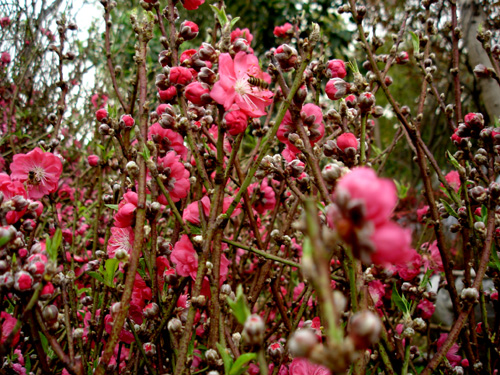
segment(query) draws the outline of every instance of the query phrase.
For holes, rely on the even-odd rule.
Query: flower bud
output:
[[[186,41],[194,39],[197,36],[199,32],[199,28],[197,24],[191,21],[187,21],[182,22],[180,26],[180,30],[179,35],[182,38]]]
[[[31,289],[33,285],[33,278],[28,272],[22,271],[20,271],[15,274],[14,288],[19,291],[25,291]]]
[[[45,322],[47,322],[49,325],[54,323],[57,320],[58,316],[58,308],[54,305],[49,305],[44,308],[42,312],[42,316]]]
[[[467,127],[473,130],[479,131],[483,129],[484,127],[484,118],[482,114],[480,113],[469,113],[464,117],[464,121]]]
[[[158,305],[154,302],[152,303],[147,304],[143,310],[143,315],[148,319],[150,319],[156,317],[159,313],[160,310]]]
[[[396,63],[399,64],[405,64],[409,62],[409,57],[408,52],[404,51],[398,53],[396,57]]]
[[[167,325],[167,329],[173,334],[178,334],[182,331],[183,327],[182,322],[177,318],[174,318],[170,319]]]
[[[219,359],[219,355],[216,350],[212,349],[208,349],[205,353],[205,357],[207,360],[208,364],[216,364]]]
[[[119,302],[115,302],[111,307],[110,311],[112,315],[113,316],[117,314],[120,311],[121,307],[121,303]]]
[[[129,115],[122,115],[120,119],[120,124],[122,124],[127,128],[132,128],[134,125],[135,124],[135,120]]]
[[[262,343],[264,337],[265,329],[265,325],[263,320],[260,316],[256,314],[251,314],[247,319],[244,324],[243,333],[245,340],[249,345],[258,345]]]
[[[96,167],[98,165],[99,161],[99,157],[96,155],[89,155],[87,159],[89,166],[94,167]]]
[[[269,345],[267,352],[273,361],[274,362],[280,362],[283,357],[284,353],[284,349],[280,342],[276,342]]]
[[[245,113],[238,109],[233,109],[226,113],[224,120],[227,130],[230,135],[235,136],[245,131],[248,125],[248,117]]]
[[[101,122],[105,121],[108,117],[108,113],[106,109],[102,108],[103,109],[100,109],[95,113],[97,121]]]
[[[350,88],[350,84],[344,81],[343,79],[339,78],[333,78],[328,81],[325,88],[325,92],[329,99],[334,100],[338,100],[345,96],[348,92]]]
[[[46,299],[50,298],[53,294],[55,290],[54,285],[50,282],[48,282],[43,288],[40,294],[40,298],[42,299]]]
[[[487,78],[491,77],[491,73],[488,67],[482,64],[479,64],[475,66],[473,71],[476,77],[479,78]]]
[[[209,103],[211,100],[210,91],[209,87],[205,84],[196,81],[189,84],[185,89],[185,97],[195,105],[203,105]]]
[[[336,181],[342,174],[342,172],[341,167],[337,164],[332,163],[325,166],[322,171],[322,176],[327,183],[331,185],[333,185]]]
[[[149,343],[144,343],[143,346],[144,351],[146,354],[146,356],[151,357],[155,355],[156,353],[156,348],[155,344],[148,342]]]
[[[311,351],[318,343],[318,339],[315,333],[310,329],[301,329],[294,332],[288,343],[288,346],[290,354],[295,357],[307,357]]]
[[[176,97],[177,93],[177,89],[173,86],[171,86],[164,90],[160,90],[158,93],[159,98],[163,101],[165,102],[169,102],[173,100]]]
[[[333,59],[335,60],[330,60],[327,65],[326,76],[329,78],[339,78],[344,79],[347,74],[344,61],[337,59]]]
[[[382,326],[379,318],[374,314],[368,311],[362,311],[354,314],[351,319],[349,327],[351,340],[352,339],[357,350],[367,349],[370,346],[378,341]]]
[[[362,113],[366,113],[367,112],[372,108],[375,103],[375,97],[372,93],[368,92],[364,92],[358,96],[358,104],[360,109]]]
[[[488,197],[486,190],[481,186],[477,186],[469,190],[469,193],[472,198],[476,201],[480,203],[482,203],[486,201]]]
[[[171,52],[167,50],[164,50],[159,53],[159,57],[158,60],[162,67],[165,67],[170,65],[171,57]]]
[[[336,139],[337,146],[342,152],[346,152],[347,147],[348,148],[354,148],[357,152],[358,146],[358,141],[354,134],[350,133],[343,133]]]
[[[214,61],[217,57],[217,53],[213,46],[209,44],[204,42],[198,52],[199,55],[201,60],[207,60]]]
[[[283,44],[278,47],[274,53],[274,55],[280,66],[283,71],[289,71],[294,68],[298,58],[298,53],[296,49],[292,47],[287,44]]]
[[[207,67],[203,67],[198,74],[198,79],[203,82],[208,84],[212,84],[216,81],[217,77],[215,73],[211,69]]]
[[[188,68],[182,67],[173,67],[170,71],[169,76],[169,80],[170,84],[174,85],[178,85],[182,86],[186,85],[191,81],[193,77],[191,72]]]

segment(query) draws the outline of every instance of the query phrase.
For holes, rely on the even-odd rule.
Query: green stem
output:
[[[366,159],[366,132],[367,116],[368,115],[364,114],[361,119],[361,123],[360,144],[360,165],[365,165]]]

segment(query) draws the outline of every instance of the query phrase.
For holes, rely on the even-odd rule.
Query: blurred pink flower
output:
[[[158,158],[158,166],[159,172],[167,176],[167,179],[164,184],[174,202],[176,202],[188,195],[190,188],[190,184],[189,179],[190,175],[188,170],[186,170],[178,155],[173,151],[167,153],[165,157],[162,158]],[[168,203],[165,197],[162,195],[158,197],[158,201],[163,204],[167,204]]]
[[[192,244],[187,235],[182,235],[181,239],[176,243],[172,252],[170,256],[171,261],[176,267],[177,274],[180,276],[191,276],[193,280],[197,278],[196,277],[198,266],[198,255],[195,250]]]
[[[225,110],[229,110],[234,103],[247,115],[251,117],[260,117],[266,115],[265,107],[271,104],[273,94],[271,91],[250,85],[248,81],[250,77],[262,79],[269,83],[271,78],[268,74],[261,71],[257,57],[253,55],[241,51],[236,54],[234,61],[228,53],[224,53],[219,56],[219,72],[220,80],[215,83],[211,92],[211,97],[218,103],[224,105]]]
[[[456,171],[450,171],[445,177],[446,180],[449,184],[455,191],[457,193],[461,185],[459,173]],[[442,183],[441,186],[443,186]]]
[[[281,37],[285,36],[287,32],[293,28],[293,25],[287,22],[284,25],[275,27],[273,33],[276,37]]]
[[[241,38],[245,39],[250,43],[251,43],[253,39],[253,35],[250,32],[248,28],[240,29],[241,28],[236,28],[235,30],[231,32],[231,43],[233,43],[236,39]]]
[[[454,367],[460,364],[461,358],[457,353],[460,347],[457,343],[454,343],[449,350],[446,355],[446,357],[448,360],[451,366]],[[443,332],[437,342],[437,346],[438,350],[442,347],[448,337],[448,334],[444,333]]]
[[[8,175],[4,173],[0,173],[0,191],[3,195],[5,201],[9,200],[16,196],[20,196],[27,199],[27,194],[25,189],[22,183],[18,181],[12,181]],[[27,209],[23,209],[19,211],[14,210],[7,213],[6,216],[7,224],[14,224],[23,216]]]
[[[292,362],[289,367],[289,375],[331,375],[331,372],[325,367],[315,364],[311,363],[311,362],[304,358],[294,358]]]
[[[18,180],[26,184],[29,198],[38,199],[48,194],[56,191],[58,186],[59,178],[62,172],[62,163],[60,159],[52,153],[43,151],[38,147],[26,154],[18,154],[14,155],[12,164],[10,166],[12,172],[11,176],[12,180]]]
[[[421,315],[424,319],[428,319],[431,318],[434,313],[435,309],[435,305],[431,302],[426,299],[422,299],[417,306],[417,309],[421,310]]]

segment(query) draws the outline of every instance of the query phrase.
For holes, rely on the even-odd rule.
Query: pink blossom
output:
[[[180,36],[185,40],[189,40],[193,39],[198,35],[199,31],[199,26],[195,23],[191,21],[186,20],[181,24],[180,29]]]
[[[446,356],[451,366],[454,367],[460,364],[461,358],[462,357],[458,355],[459,345],[455,342],[451,347],[447,353]],[[443,332],[437,342],[437,346],[439,350],[443,345],[448,337],[448,334],[444,333]]]
[[[200,5],[201,5],[206,1],[204,0],[182,0],[182,3],[185,9],[190,10],[194,10],[198,9]]]
[[[4,51],[6,52],[2,52],[1,57],[1,59],[2,63],[6,65],[10,63],[11,61],[11,57],[9,53],[9,52]]]
[[[391,180],[383,178],[378,178],[374,170],[366,167],[359,167],[354,169],[339,180],[338,188],[348,192],[351,199],[360,199],[364,204],[366,209],[365,214],[365,218],[370,221],[373,221],[375,225],[380,225],[389,219],[397,203],[397,193],[395,185]],[[377,197],[377,199],[372,198]]]
[[[177,274],[180,276],[191,276],[193,280],[197,278],[196,277],[198,266],[198,255],[195,250],[192,244],[187,235],[182,235],[181,239],[176,243],[172,252],[170,258],[172,262],[176,267]]]
[[[33,284],[33,278],[28,272],[22,271],[20,271],[15,274],[15,279],[14,288],[18,290],[19,291],[25,291],[31,288]]]
[[[459,189],[461,184],[460,181],[460,177],[458,172],[456,171],[450,171],[445,177],[446,180],[449,184],[455,191],[456,192],[458,192]]]
[[[129,254],[130,254],[133,248],[134,236],[134,232],[131,227],[120,228],[116,227],[111,227],[111,236],[108,242],[107,251],[109,258],[114,258],[117,251],[122,250]]]
[[[426,205],[419,209],[417,209],[417,218],[418,222],[423,223],[424,217],[426,215],[429,213],[429,207],[430,206]]]
[[[284,25],[275,27],[273,33],[276,37],[282,37],[286,36],[287,32],[293,28],[293,25],[287,22]]]
[[[401,278],[406,281],[410,281],[420,274],[420,268],[422,265],[422,257],[414,250],[412,257],[408,262],[397,265],[396,268]]]
[[[435,272],[441,272],[444,270],[442,261],[438,246],[437,245],[437,241],[430,243],[426,243],[422,244],[422,248],[424,252],[422,254],[422,259],[425,271],[429,270],[433,270]]]
[[[271,104],[273,93],[268,90],[264,90],[258,87],[253,86],[248,83],[250,76],[270,82],[270,75],[261,71],[257,57],[253,55],[241,51],[236,54],[234,61],[228,53],[224,53],[219,56],[219,70],[220,80],[215,83],[211,92],[211,97],[218,103],[223,105],[226,110],[230,109],[235,102],[246,115],[252,117],[260,117],[266,114],[265,107]]]
[[[375,307],[380,307],[383,303],[383,298],[385,294],[385,287],[383,283],[379,280],[374,280],[368,284],[368,290],[371,297],[375,305]]]
[[[375,246],[376,251],[371,256],[372,261],[376,264],[399,264],[407,262],[410,260],[413,254],[410,246],[411,242],[411,230],[403,228],[391,221],[387,221],[382,226],[377,226],[374,232],[370,237],[370,239]]]
[[[20,196],[27,199],[27,194],[25,189],[22,183],[18,181],[12,181],[8,175],[4,173],[0,173],[0,191],[3,195],[5,201],[9,200],[16,196]],[[15,210],[8,212],[6,216],[7,224],[14,224],[23,216],[27,209],[24,209],[20,211]]]
[[[337,139],[337,146],[343,153],[348,148],[354,148],[356,151],[358,148],[358,143],[357,139],[354,134],[350,133],[342,133]]]
[[[194,55],[198,52],[197,51],[196,49],[190,49],[183,51],[179,59],[180,63],[184,65],[191,66],[191,60],[193,56]]]
[[[309,133],[309,138],[311,146],[318,142],[323,136],[325,130],[323,120],[323,116],[321,108],[312,103],[308,103],[301,108],[301,117],[305,119],[303,124],[307,129]],[[288,139],[289,134],[296,133],[296,125],[293,120],[290,111],[287,111],[277,132],[277,136],[280,141],[288,146],[293,153],[298,153],[301,151],[295,147]]]
[[[292,362],[289,367],[289,375],[331,375],[331,372],[327,368],[320,365],[314,364],[304,358],[294,358]]]
[[[255,202],[253,208],[258,212],[262,214],[267,211],[274,209],[276,204],[276,200],[274,191],[271,186],[269,186],[268,180],[264,179],[261,183],[257,183],[251,184],[248,188],[248,194],[252,197],[257,193],[257,198],[251,198]]]
[[[4,311],[3,310],[0,314],[0,321],[2,321],[2,325],[1,334],[0,344],[4,344],[8,337],[9,337],[17,322],[17,319],[11,316],[11,315]],[[18,331],[14,337],[12,343],[12,347],[15,347],[19,341],[20,336],[20,332]]]
[[[229,134],[235,136],[245,131],[248,125],[248,116],[242,111],[241,111],[237,105],[233,105],[231,110],[225,114],[224,120]]]
[[[181,158],[185,160],[187,156],[187,149],[184,143],[184,138],[178,133],[173,130],[169,129],[165,129],[158,123],[154,123],[149,129],[148,135],[148,139],[152,139],[159,144],[160,148],[166,151],[174,150]]]
[[[337,59],[333,59],[335,60],[330,60],[327,65],[327,73],[330,79],[331,78],[337,78],[337,77],[342,79],[345,78],[346,74],[347,74],[344,61]]]
[[[253,39],[253,35],[250,32],[248,28],[241,29],[237,28],[235,30],[231,32],[231,43],[234,43],[235,40],[239,38],[242,38],[246,40],[250,43],[251,43]]]
[[[114,217],[114,225],[117,227],[124,228],[132,225],[135,217],[135,211],[137,207],[138,203],[138,196],[136,192],[129,191],[123,195],[123,198],[118,207],[118,211]]]
[[[199,201],[196,201],[191,203],[187,206],[183,212],[183,220],[191,223],[195,225],[200,225],[201,221],[200,222]],[[208,217],[210,213],[210,199],[206,196],[201,199],[201,207],[202,205],[204,216]]]
[[[435,309],[435,305],[431,302],[426,299],[422,299],[417,306],[417,309],[421,310],[421,314],[422,318],[427,319],[431,318],[434,313]]]
[[[95,94],[91,97],[91,101],[95,109],[96,108],[104,108],[106,105],[108,100],[108,96],[104,94]]]
[[[120,121],[124,124],[126,128],[130,128],[134,126],[135,122],[135,121],[132,116],[128,115],[122,115],[120,119]]]
[[[47,194],[55,192],[58,186],[59,178],[62,172],[62,163],[60,159],[52,153],[43,151],[38,147],[26,154],[20,154],[14,155],[12,164],[10,166],[12,172],[11,176],[12,180],[18,180],[25,184],[27,188],[29,198],[36,199],[41,198]]]
[[[180,157],[174,152],[168,152],[164,158],[158,158],[158,166],[159,172],[167,176],[167,179],[164,184],[174,202],[176,202],[188,195],[190,188],[190,184],[189,179],[190,175],[188,170],[186,170],[182,162],[180,162]],[[167,204],[168,203],[165,197],[162,195],[158,197],[158,201],[163,204]]]

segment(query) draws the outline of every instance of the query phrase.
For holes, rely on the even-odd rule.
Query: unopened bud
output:
[[[288,347],[291,355],[295,357],[307,357],[311,351],[318,343],[318,339],[315,333],[310,329],[301,329],[294,332],[288,343]]]
[[[264,337],[265,329],[265,325],[263,319],[259,315],[255,314],[251,314],[247,319],[244,325],[243,331],[243,335],[247,343],[251,345],[258,345],[262,343]]]

